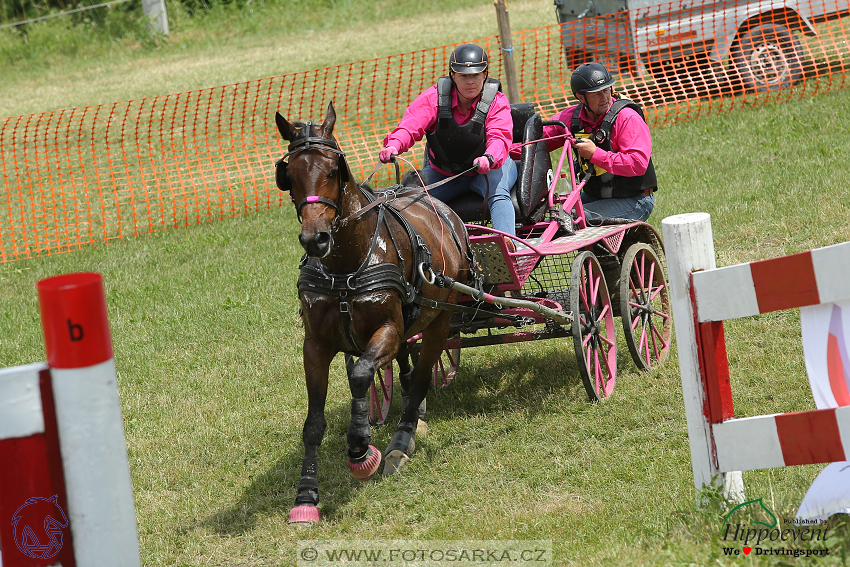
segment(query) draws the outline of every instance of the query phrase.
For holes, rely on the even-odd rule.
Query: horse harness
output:
[[[297,285],[299,293],[306,291],[337,297],[345,335],[350,347],[346,352],[361,357],[364,350],[357,344],[351,328],[350,297],[383,290],[395,290],[404,303],[403,309],[405,330],[418,318],[421,306],[443,309],[456,308],[453,304],[428,299],[421,296],[421,287],[424,280],[423,271],[431,269],[431,254],[423,239],[408,220],[392,202],[404,191],[400,184],[386,189],[380,197],[368,189],[358,184],[358,188],[370,203],[364,208],[343,220],[335,216],[331,230],[336,231],[352,219],[374,208],[378,208],[378,218],[368,254],[357,270],[351,273],[337,274],[328,273],[318,259],[310,259],[305,253],[299,266],[300,274]],[[345,155],[333,140],[311,135],[312,124],[307,122],[307,136],[290,144],[288,151],[276,164],[276,180],[280,191],[290,191],[291,187],[286,176],[286,158],[307,149],[318,149],[330,151],[339,155],[340,185],[339,197],[336,202],[323,197],[313,196],[304,198],[296,206],[296,214],[301,222],[301,210],[304,205],[318,202],[330,207],[339,213],[344,186],[348,179]],[[388,215],[398,221],[404,229],[411,244],[414,262],[412,283],[405,278],[405,262],[387,219]],[[381,225],[386,225],[388,233],[397,253],[400,266],[386,262],[373,265],[368,265],[377,246]],[[463,251],[460,239],[448,218],[437,209],[442,222],[447,225],[459,251]]]

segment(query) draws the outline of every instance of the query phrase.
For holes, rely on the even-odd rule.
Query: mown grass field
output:
[[[76,271],[97,271],[104,275],[144,565],[295,565],[297,543],[306,540],[551,540],[556,565],[847,565],[850,529],[839,525],[825,545],[833,552],[825,559],[725,557],[719,535],[725,509],[720,502],[701,510],[696,508],[676,352],[662,368],[637,373],[621,341],[617,390],[611,400],[588,404],[569,340],[464,350],[458,377],[449,388],[433,391],[429,401],[428,430],[407,470],[393,478],[357,483],[349,478],[344,455],[350,397],[340,356],[334,363],[327,410],[328,428],[320,457],[323,524],[306,531],[286,524],[300,473],[302,424],[306,409],[295,286],[300,251],[295,213],[289,205],[257,214],[125,240],[72,253],[0,264],[0,367],[44,360],[35,284],[44,277]],[[777,106],[755,107],[654,130],[654,156],[661,188],[651,223],[659,229],[665,216],[701,210],[712,215],[718,266],[762,259],[847,241],[850,209],[850,97],[845,91]],[[726,328],[736,412],[739,417],[814,408],[805,374],[797,312],[783,312],[731,322]],[[761,497],[777,516],[791,517],[821,465],[743,473],[749,499]],[[91,69],[76,61],[83,76],[94,77],[102,64],[104,83],[115,68],[100,60]],[[375,430],[375,445],[385,447],[393,425]],[[187,56],[212,69],[204,49]],[[188,76],[176,80],[197,89]]]
[[[295,544],[302,539],[552,539],[557,564],[596,565],[738,564],[723,556],[718,536],[721,513],[696,509],[675,351],[665,366],[644,374],[636,372],[623,351],[616,395],[602,404],[587,403],[569,341],[464,350],[459,376],[450,388],[434,391],[429,406],[429,430],[408,470],[393,478],[359,484],[349,479],[344,457],[348,391],[340,358],[335,362],[328,408],[329,429],[320,455],[323,525],[304,531],[285,524],[300,472],[300,434],[305,405],[295,287],[299,250],[294,212],[288,206],[258,214],[132,239],[79,252],[1,265],[0,364],[7,366],[44,359],[35,289],[38,279],[61,273],[90,270],[103,273],[113,334],[144,565],[293,565]],[[848,237],[847,94],[842,92],[799,103],[748,110],[658,130],[654,136],[661,191],[651,222],[658,227],[664,216],[704,210],[712,215],[719,266],[760,259],[844,241]],[[798,313],[784,312],[734,322],[726,327],[737,414],[742,416],[813,408],[801,355]],[[792,515],[820,466],[744,473],[748,497],[763,497],[778,515]],[[374,432],[377,446],[385,446],[392,431],[385,427]],[[848,546],[846,527],[829,546]],[[833,145],[816,134],[825,128],[833,133]],[[842,564],[836,556],[812,564]],[[749,559],[757,564],[776,564],[777,559]]]

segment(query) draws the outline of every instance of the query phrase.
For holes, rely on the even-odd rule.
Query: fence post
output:
[[[169,28],[165,3],[165,0],[142,0],[143,12],[150,20],[150,24],[153,30],[158,33],[164,35],[169,35]]]
[[[513,53],[513,49],[512,38],[507,5],[507,0],[495,0],[494,5],[496,8],[500,33],[500,45],[502,53],[502,58],[504,62],[505,78],[507,85],[509,103],[517,103],[521,102],[520,94],[518,89],[515,64]]]
[[[139,567],[140,558],[132,487],[102,278],[97,273],[77,273],[51,277],[38,282],[38,295],[48,363],[51,373],[56,418],[74,551],[77,567],[98,567],[106,562],[113,567]]]
[[[676,338],[695,488],[699,491],[711,485],[718,473],[714,458],[711,427],[705,412],[706,397],[701,376],[693,307],[691,300],[690,274],[695,271],[714,269],[716,265],[710,217],[708,213],[688,213],[665,218],[661,221],[666,254],[673,316],[675,321]],[[743,502],[745,496],[741,471],[723,473],[721,478],[724,496],[729,500]]]

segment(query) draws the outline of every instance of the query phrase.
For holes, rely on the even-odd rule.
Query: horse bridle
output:
[[[284,192],[289,192],[292,203],[296,205],[296,213],[299,223],[303,222],[301,213],[302,207],[308,204],[320,203],[332,208],[338,213],[343,193],[343,188],[348,179],[348,170],[346,160],[346,154],[340,150],[338,144],[330,139],[312,135],[313,125],[309,120],[305,125],[307,135],[290,143],[287,153],[275,163],[276,169],[276,183],[279,189]],[[285,160],[291,156],[309,149],[317,149],[332,152],[338,155],[339,196],[336,202],[321,196],[310,196],[306,197],[296,204],[291,192],[291,184],[286,174],[288,164]]]

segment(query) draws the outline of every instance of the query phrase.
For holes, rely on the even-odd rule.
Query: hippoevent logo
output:
[[[763,498],[743,502],[731,510],[724,519],[720,535],[724,555],[731,556],[766,555],[801,556],[810,557],[830,555],[827,548],[811,549],[811,542],[825,542],[829,529],[825,525],[825,521],[798,519],[782,519],[781,525],[775,514],[764,505]],[[736,517],[746,519],[741,522],[729,519],[737,512],[743,512]]]
[[[68,527],[68,521],[64,512],[57,502],[57,494],[49,498],[31,497],[14,513],[12,521],[15,542],[19,550],[29,557],[36,558],[50,558],[56,555],[63,547],[63,534],[62,529]]]

